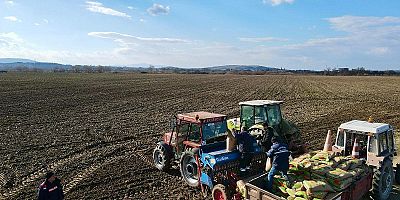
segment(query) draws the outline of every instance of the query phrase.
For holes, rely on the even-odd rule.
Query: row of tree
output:
[[[155,68],[154,66],[144,67],[114,67],[97,65],[99,66],[83,65],[56,65],[53,67],[41,68],[30,66],[19,65],[14,67],[0,68],[3,73],[8,71],[27,72],[41,72],[70,73],[100,73],[115,72],[113,73],[122,72],[145,73],[164,73],[187,74],[234,74],[253,75],[276,74],[305,74],[303,75],[312,74],[316,75],[339,76],[367,76],[400,75],[400,70],[397,71],[393,70],[380,71],[376,70],[367,70],[363,67],[359,67],[354,69],[344,68],[329,68],[329,67],[322,71],[306,70],[296,70],[278,69],[272,68],[273,70],[266,71],[252,70],[230,70],[226,69],[204,68],[181,68],[173,67]]]

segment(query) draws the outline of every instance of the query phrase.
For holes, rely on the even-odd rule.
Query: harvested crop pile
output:
[[[277,194],[281,196],[287,197],[287,199],[294,199],[299,198],[312,200],[315,199],[322,199],[330,193],[342,191],[350,185],[372,171],[370,168],[361,162],[361,160],[348,157],[339,156],[335,157],[328,152],[316,151],[303,155],[291,161],[288,176],[290,181],[283,181],[280,175],[275,175],[273,187]],[[348,171],[338,168],[332,168],[332,166],[337,166],[342,163],[346,163],[353,167]],[[307,165],[301,164],[307,161]]]
[[[63,181],[67,199],[192,199],[202,199],[199,189],[189,187],[184,184],[177,169],[167,173],[158,171],[153,168],[151,154],[156,142],[160,139],[163,133],[169,131],[171,117],[177,113],[196,111],[201,110],[226,114],[230,117],[239,116],[239,101],[262,99],[284,100],[283,115],[298,124],[308,145],[315,149],[321,149],[328,129],[334,130],[339,124],[352,119],[366,120],[371,114],[376,121],[388,123],[400,128],[400,77],[342,77],[278,75],[274,76],[142,74],[123,73],[119,74],[15,73],[0,74],[0,199],[34,199],[37,187],[40,183],[47,169],[54,169]]]

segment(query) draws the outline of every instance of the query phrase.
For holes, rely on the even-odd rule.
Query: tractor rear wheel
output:
[[[170,169],[171,167],[172,153],[171,149],[168,145],[163,142],[159,142],[153,152],[153,160],[155,165],[157,169],[164,171],[166,171]]]
[[[195,154],[193,151],[189,150],[186,150],[182,155],[180,162],[180,168],[181,174],[184,180],[189,186],[193,187],[197,187],[199,183],[198,176],[199,175],[197,162],[196,161]]]
[[[212,196],[213,200],[228,200],[228,196],[226,191],[226,187],[225,186],[221,184],[218,184],[214,186],[212,192]]]
[[[376,169],[373,176],[372,187],[372,197],[377,200],[384,200],[388,199],[392,190],[393,184],[393,168],[392,161],[389,159],[385,159],[379,169]]]

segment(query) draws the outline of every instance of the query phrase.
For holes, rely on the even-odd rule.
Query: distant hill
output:
[[[0,70],[17,70],[27,71],[27,69],[36,69],[48,71],[48,70],[52,70],[56,68],[59,68],[70,69],[72,65],[66,65],[57,63],[39,62],[32,60],[28,59],[16,58],[0,58]]]
[[[266,71],[276,71],[279,69],[275,68],[269,67],[257,65],[225,65],[221,66],[217,66],[209,67],[206,68],[210,70],[223,71],[249,71],[253,72]]]
[[[28,59],[16,58],[0,58],[0,63],[36,63],[36,61]]]

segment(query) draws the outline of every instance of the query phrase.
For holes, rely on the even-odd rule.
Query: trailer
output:
[[[317,168],[312,167],[307,170],[309,178],[300,180],[304,180],[302,187],[308,186],[306,194],[310,194],[305,199],[352,200],[358,200],[368,194],[374,198],[384,200],[388,199],[391,192],[395,174],[392,167],[393,157],[396,153],[393,127],[388,124],[380,123],[373,123],[372,120],[366,121],[353,120],[340,125],[337,132],[335,145],[330,145],[330,150],[319,151],[325,153],[328,157],[316,161],[311,158],[310,166],[316,166]],[[245,180],[245,192],[241,194],[245,199],[256,200],[281,199],[286,199],[285,194],[289,199],[304,199],[294,197],[298,195],[288,194],[288,189],[292,190],[295,188],[284,187],[287,193],[277,191],[276,189],[273,193],[266,190],[268,172],[257,177]],[[311,187],[305,183],[316,182],[316,181],[323,182],[331,188],[333,181],[337,185],[321,198],[317,198],[311,195],[313,191],[309,190]],[[340,158],[334,167],[326,165],[326,171],[321,176],[321,162],[327,161],[331,162],[334,158]],[[351,173],[347,169],[352,170],[360,169],[360,173],[346,178],[342,175]],[[330,143],[331,134],[328,132],[326,143]],[[348,164],[359,163],[353,168],[349,168]],[[328,192],[327,190],[321,190],[321,192]],[[349,159],[345,162],[341,162],[345,159]],[[397,177],[399,173],[397,169],[396,173]],[[341,181],[336,183],[337,179]],[[294,190],[297,192],[303,190]],[[338,174],[336,170],[340,170]]]
[[[368,193],[372,185],[372,176],[374,175],[370,172],[367,176],[363,176],[361,179],[354,182],[352,184],[342,191],[328,194],[324,199],[329,200],[357,200],[361,199],[364,195]],[[269,173],[264,173],[257,177],[250,180],[245,184],[246,190],[246,199],[253,200],[274,200],[281,199],[283,200],[287,198],[279,196],[270,192],[266,191],[266,184],[265,180]]]

